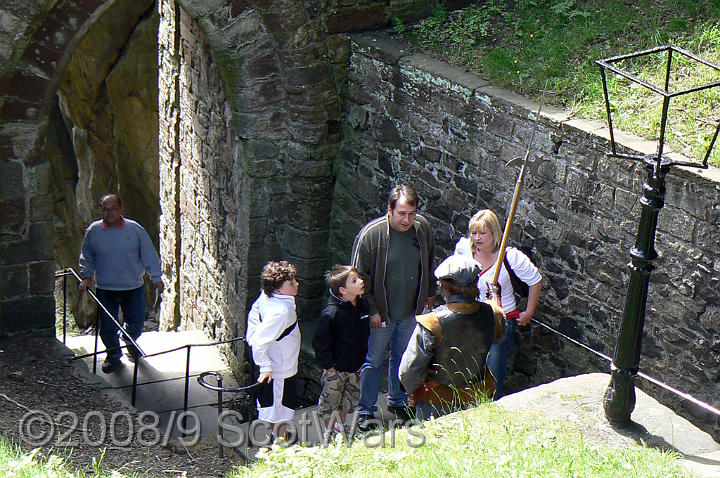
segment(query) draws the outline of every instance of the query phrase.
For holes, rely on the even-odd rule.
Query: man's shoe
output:
[[[404,420],[402,421],[410,420],[415,418],[415,410],[407,405],[395,406],[397,405],[388,405],[388,411],[394,415],[399,419]]]
[[[357,424],[357,428],[362,432],[366,432],[377,429],[379,426],[379,421],[375,419],[373,415],[359,415]]]
[[[120,359],[114,358],[106,358],[101,367],[102,371],[107,374],[114,372],[122,366]]]

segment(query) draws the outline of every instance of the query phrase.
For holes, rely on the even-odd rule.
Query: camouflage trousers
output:
[[[330,372],[326,369],[321,376],[323,387],[318,404],[318,412],[322,418],[326,418],[330,416],[334,410],[341,410],[347,413],[351,412],[358,406],[360,395],[359,382],[360,372],[342,372],[336,371]]]

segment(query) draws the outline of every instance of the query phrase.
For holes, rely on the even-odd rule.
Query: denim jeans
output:
[[[507,330],[507,335],[504,341],[498,344],[493,344],[490,349],[487,359],[487,363],[488,367],[495,377],[497,390],[494,396],[496,400],[502,397],[504,393],[504,383],[509,352],[511,346],[514,340],[514,336],[517,324],[517,320],[513,318],[504,320]]]
[[[145,319],[145,307],[144,287],[142,286],[136,289],[120,291],[112,290],[96,289],[96,295],[100,301],[118,321],[118,310],[122,309],[125,330],[133,339],[137,339],[142,333]],[[100,336],[107,350],[107,359],[119,359],[121,355],[118,328],[103,310],[99,308],[98,312]]]
[[[407,404],[407,395],[401,386],[398,375],[398,371],[401,359],[416,323],[415,316],[412,315],[401,320],[389,320],[386,327],[376,328],[371,328],[366,359],[360,370],[360,400],[358,408],[360,414],[373,414],[377,409],[376,405],[382,372],[381,368],[389,345],[390,346],[388,370],[388,404],[394,406],[403,406]]]

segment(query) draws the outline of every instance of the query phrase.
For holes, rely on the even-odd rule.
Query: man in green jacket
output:
[[[370,222],[363,227],[355,238],[352,253],[352,265],[357,268],[366,285],[371,327],[367,357],[361,369],[360,385],[361,391],[358,426],[363,432],[379,425],[374,416],[382,371],[381,366],[389,347],[388,386],[388,410],[403,420],[412,417],[407,405],[407,395],[400,385],[398,370],[401,358],[415,325],[415,315],[421,313],[424,307],[432,307],[435,300],[435,280],[432,273],[434,266],[434,243],[433,234],[426,220],[417,213],[419,198],[415,190],[408,186],[402,185],[394,188],[389,195],[387,214]]]

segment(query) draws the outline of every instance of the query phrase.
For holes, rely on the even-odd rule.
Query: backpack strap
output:
[[[506,254],[503,259],[503,262],[508,273],[514,292],[522,297],[527,297],[527,292],[526,292],[528,288],[527,284],[518,277],[513,270],[510,265]]]
[[[288,336],[294,330],[298,323],[297,319],[296,321],[286,328],[275,341],[279,341]],[[258,318],[260,323],[262,323],[262,316],[258,313]]]
[[[283,331],[280,336],[275,341],[279,341],[288,336],[296,327],[298,322],[296,321]]]

